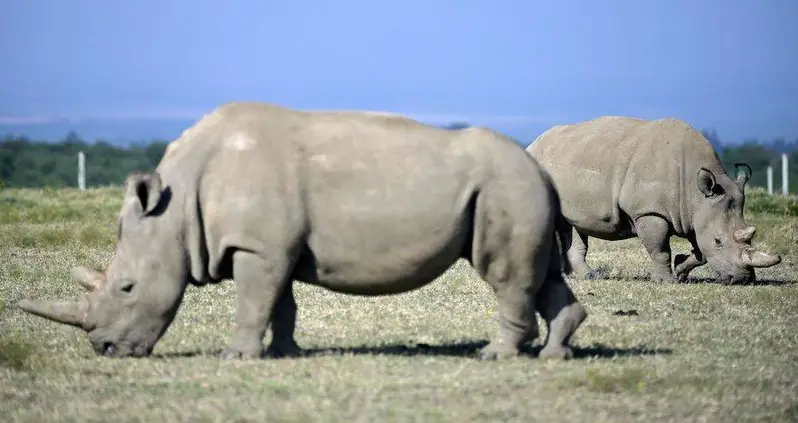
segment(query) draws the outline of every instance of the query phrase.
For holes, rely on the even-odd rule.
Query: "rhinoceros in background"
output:
[[[129,174],[119,219],[118,240],[114,258],[104,272],[76,266],[72,274],[90,291],[79,301],[57,302],[24,299],[18,303],[25,311],[85,330],[96,353],[109,356],[147,356],[171,324],[188,283],[200,285],[233,278],[236,285],[236,327],[232,344],[221,354],[226,358],[249,358],[261,355],[264,334],[270,323],[273,336],[266,353],[286,356],[301,351],[294,339],[296,312],[292,283],[296,280],[355,295],[388,295],[410,291],[431,282],[460,258],[466,258],[495,291],[500,319],[496,337],[478,353],[483,360],[516,356],[520,344],[538,336],[537,310],[550,328],[541,357],[567,358],[573,356],[568,341],[587,314],[564,281],[553,224],[558,212],[556,193],[535,161],[516,142],[486,129],[443,130],[401,117],[352,112],[300,112],[259,102],[226,103],[201,119],[169,145],[155,172]]]
[[[750,166],[738,163],[736,179],[729,178],[711,143],[686,122],[670,118],[649,121],[630,117],[606,116],[575,124],[555,126],[541,134],[526,149],[548,172],[558,192],[563,215],[576,232],[566,225],[560,235],[563,244],[565,272],[591,279],[597,277],[586,261],[589,236],[611,241],[639,237],[652,260],[651,278],[655,280],[684,280],[691,270],[708,262],[719,274],[719,279],[725,282],[754,281],[754,268],[772,266],[780,262],[780,256],[757,251],[750,243],[756,229],[746,225],[743,215],[745,185],[751,174]],[[693,248],[692,255],[677,255],[672,271],[669,239],[673,235],[688,239]]]

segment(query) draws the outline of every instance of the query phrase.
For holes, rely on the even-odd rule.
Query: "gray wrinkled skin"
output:
[[[119,239],[114,259],[103,273],[78,266],[72,274],[89,290],[84,299],[68,302],[20,301],[19,306],[30,313],[84,329],[98,355],[117,356],[147,356],[173,320],[187,286],[235,279],[237,300],[235,339],[222,355],[226,358],[250,358],[262,355],[262,340],[270,324],[273,336],[267,352],[279,356],[299,353],[294,334],[297,309],[292,288],[295,280],[354,295],[388,295],[410,291],[431,282],[461,257],[467,259],[496,292],[500,318],[498,333],[480,353],[481,359],[515,357],[521,344],[538,336],[536,312],[540,313],[550,329],[541,357],[570,358],[569,339],[587,315],[564,281],[553,221],[558,214],[557,196],[539,166],[518,144],[487,129],[442,130],[400,117],[354,112],[301,112],[261,103],[242,102],[223,105],[207,115],[170,144],[155,172],[129,174],[119,220]]]
[[[745,224],[743,213],[745,199],[744,188],[751,172],[747,165],[738,164],[735,180],[729,177],[711,144],[697,131],[685,122],[671,118],[647,121],[635,118],[607,116],[575,124],[556,126],[541,134],[525,150],[548,171],[560,197],[562,214],[572,226],[559,233],[563,242],[565,271],[587,279],[597,277],[585,260],[589,237],[613,241],[639,237],[652,260],[651,277],[655,280],[673,281],[684,280],[692,269],[707,263],[718,272],[720,281],[733,283],[755,281],[755,267],[768,267],[778,264],[782,258],[755,250],[750,243],[756,229]],[[693,249],[692,255],[677,255],[672,270],[669,238],[675,235],[689,240]]]

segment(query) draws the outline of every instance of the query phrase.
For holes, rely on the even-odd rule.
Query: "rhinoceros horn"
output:
[[[72,277],[84,287],[89,292],[100,289],[103,285],[105,280],[104,275],[100,272],[81,266],[77,266],[72,269],[71,273]]]
[[[78,327],[81,327],[84,322],[86,311],[85,302],[30,300],[24,299],[19,301],[18,306],[27,312],[56,322]]]
[[[751,170],[750,166],[744,163],[735,163],[734,165],[736,169],[737,173],[735,181],[740,188],[740,189],[744,189],[745,185],[750,178],[752,174],[752,170]]]
[[[755,227],[746,227],[748,228],[739,229],[734,232],[734,239],[739,242],[749,242],[753,237],[755,233]]]
[[[743,263],[749,266],[756,267],[761,267],[765,268],[768,267],[773,266],[781,262],[781,257],[778,255],[772,255],[755,250],[750,250],[748,251],[744,251],[741,255]]]

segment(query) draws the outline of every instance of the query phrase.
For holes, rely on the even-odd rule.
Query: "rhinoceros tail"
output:
[[[568,273],[569,269],[569,265],[567,259],[564,248],[564,244],[568,238],[572,229],[570,224],[559,212],[555,214],[554,229],[556,236],[552,237],[552,245],[551,254],[547,276],[547,280],[555,279],[556,280],[564,280],[564,273]],[[559,237],[559,243],[557,239]]]
[[[551,195],[551,206],[554,212],[554,229],[555,235],[552,239],[552,249],[548,272],[547,279],[551,279],[564,280],[564,274],[571,273],[571,266],[566,253],[566,249],[570,248],[573,227],[563,215],[561,203],[558,191],[555,186],[552,178],[546,169],[541,167],[542,174],[549,188]]]

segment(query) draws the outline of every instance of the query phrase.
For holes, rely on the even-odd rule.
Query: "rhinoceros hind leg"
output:
[[[275,306],[274,312],[271,321],[272,340],[266,351],[266,355],[273,357],[287,357],[299,355],[301,353],[301,349],[296,342],[294,336],[296,323],[297,307],[293,292],[293,282],[289,281],[285,287]]]
[[[575,229],[576,237],[570,236],[571,239],[567,246],[563,241],[563,249],[565,249],[570,269],[570,272],[566,271],[565,274],[573,274],[585,280],[593,280],[597,279],[597,274],[588,264],[586,259],[588,248],[588,236],[581,233]]]
[[[646,215],[636,219],[635,224],[637,228],[638,235],[642,242],[651,259],[651,266],[650,277],[652,281],[659,282],[677,282],[677,279],[671,269],[671,250],[669,241],[670,237],[669,225],[664,219],[658,216]]]
[[[568,344],[573,334],[586,318],[587,314],[584,308],[577,300],[574,294],[561,277],[548,278],[538,293],[536,301],[537,308],[547,324],[548,333],[544,346],[539,355],[540,358],[567,359],[574,357],[572,351]]]
[[[488,360],[512,358],[518,355],[520,346],[524,343],[537,338],[539,331],[534,304],[534,284],[538,283],[535,278],[542,278],[542,268],[539,276],[535,275],[532,268],[528,265],[518,268],[510,264],[503,258],[496,258],[488,267],[487,272],[480,272],[485,280],[491,285],[496,295],[499,315],[499,327],[498,332],[491,342],[480,350],[478,355],[480,359]],[[507,248],[512,251],[512,246]]]
[[[586,280],[596,280],[599,278],[598,273],[594,270],[591,269],[587,271],[587,272],[583,274],[583,279]]]
[[[249,359],[262,357],[264,352],[262,341],[276,306],[289,280],[291,262],[285,257],[275,257],[268,259],[264,259],[248,251],[238,250],[233,254],[233,276],[236,286],[236,319],[237,323],[232,344],[222,352],[222,357],[228,359]],[[288,324],[282,320],[276,325],[279,334],[284,335]]]

